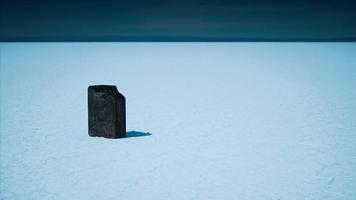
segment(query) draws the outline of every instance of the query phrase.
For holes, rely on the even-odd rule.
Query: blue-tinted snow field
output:
[[[1,172],[0,199],[57,200],[72,199],[95,200],[120,199],[125,200],[158,199],[181,200],[189,199],[288,200],[356,200],[356,43],[1,43]],[[94,84],[113,84],[125,95],[127,103],[127,131],[133,131],[127,139],[109,139],[89,137],[87,127],[87,87]]]

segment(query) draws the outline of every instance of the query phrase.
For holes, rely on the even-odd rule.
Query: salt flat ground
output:
[[[1,134],[0,199],[31,199],[35,200],[60,199],[153,199],[220,199],[259,200],[295,199],[346,200],[356,199],[356,43],[0,43],[1,85]],[[87,87],[94,84],[114,84],[127,98],[127,130],[152,134],[148,136],[114,139],[92,138],[87,135]]]

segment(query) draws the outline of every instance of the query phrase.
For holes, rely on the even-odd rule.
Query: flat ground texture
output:
[[[1,89],[0,199],[60,200],[65,199],[101,200],[118,199],[163,199],[178,200],[191,199],[290,200],[356,200],[356,43],[0,43]],[[97,84],[114,84],[126,98],[127,120],[127,131],[138,131],[127,139],[109,139],[89,137],[87,127],[87,86]]]

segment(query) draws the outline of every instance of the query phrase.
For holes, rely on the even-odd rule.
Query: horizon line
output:
[[[0,37],[0,42],[356,42],[356,37],[332,38],[291,38],[287,39],[277,38],[229,38],[207,37],[171,37],[151,36],[146,37],[60,37],[62,38],[56,37]]]

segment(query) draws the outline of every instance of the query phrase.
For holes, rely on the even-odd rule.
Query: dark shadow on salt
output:
[[[132,131],[128,131],[127,133],[126,131],[126,136],[125,138],[137,137],[141,137],[148,136],[152,135],[152,134],[148,132]]]

